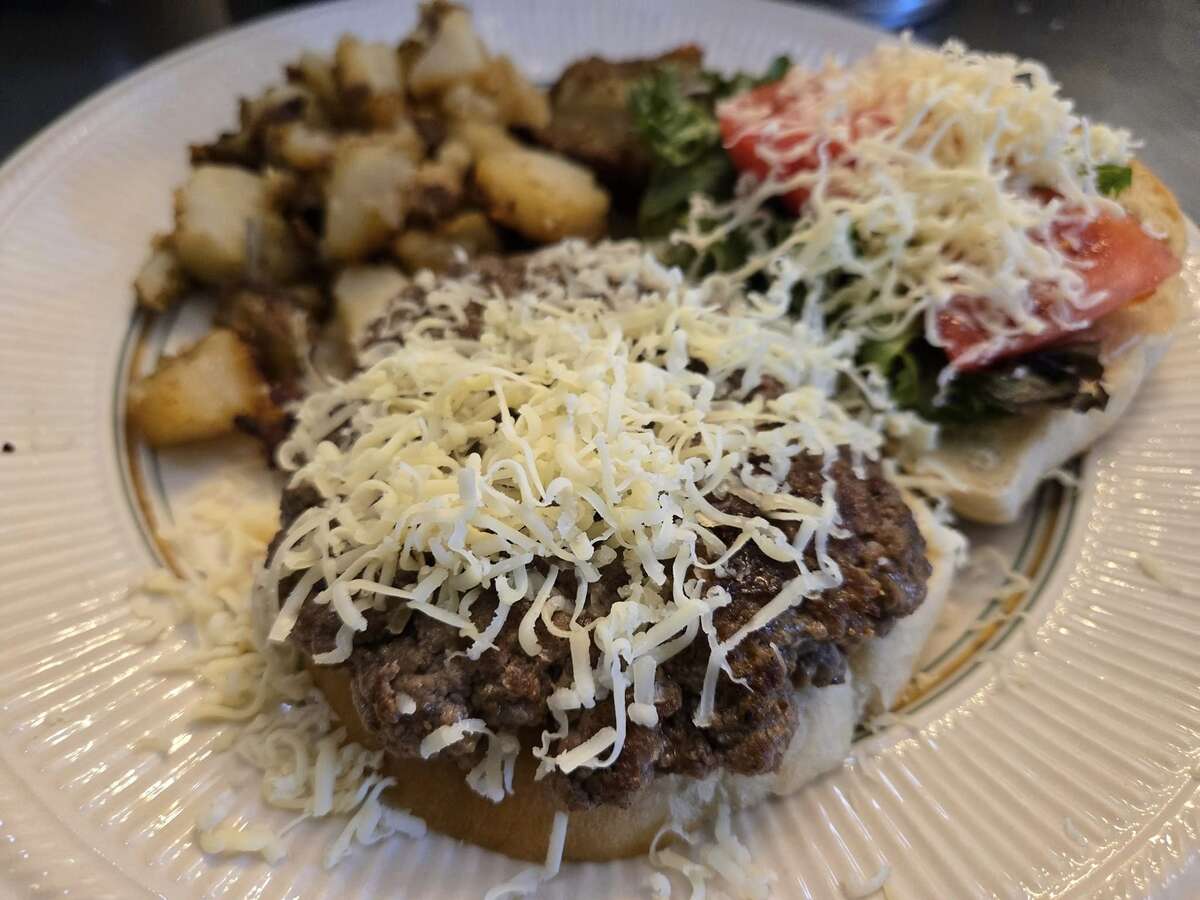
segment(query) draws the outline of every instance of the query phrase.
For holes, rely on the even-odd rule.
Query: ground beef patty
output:
[[[826,477],[834,478],[841,523],[851,536],[831,539],[827,550],[842,570],[842,585],[787,611],[741,641],[727,660],[743,686],[721,676],[711,726],[701,729],[692,722],[708,660],[708,643],[702,638],[658,668],[656,704],[660,722],[654,729],[630,724],[624,749],[611,768],[551,776],[566,808],[579,809],[602,803],[623,804],[660,774],[679,773],[699,778],[717,767],[749,776],[776,770],[796,728],[795,689],[810,684],[822,686],[844,681],[849,650],[867,640],[887,633],[896,619],[911,613],[922,603],[930,570],[923,540],[908,507],[876,463],[864,462],[858,475],[845,452],[824,472],[821,458],[804,454],[793,461],[787,484],[793,495],[819,501]],[[393,755],[416,757],[421,739],[438,727],[469,717],[483,719],[492,730],[518,732],[536,743],[543,729],[555,730],[545,701],[557,687],[571,685],[571,667],[567,642],[549,636],[539,623],[540,656],[528,657],[518,644],[517,629],[528,603],[516,604],[492,648],[474,662],[457,653],[468,645],[454,629],[416,613],[399,635],[389,630],[384,613],[368,613],[369,628],[357,635],[350,667],[354,699],[364,723]],[[751,544],[735,555],[722,573],[710,579],[728,590],[733,601],[716,612],[713,621],[722,640],[733,634],[796,575],[795,566],[773,561]],[[290,639],[308,655],[330,650],[340,621],[329,607],[305,603]],[[627,576],[619,564],[610,566],[590,589],[584,620],[606,614]],[[578,744],[614,720],[610,699],[574,716],[568,738],[555,751]],[[284,525],[318,499],[310,489],[289,490],[282,506]],[[443,751],[470,766],[482,752],[477,738],[470,736]],[[496,600],[484,596],[470,612],[480,630],[490,621]],[[711,499],[726,511],[749,516],[759,512],[735,497]],[[399,712],[405,697],[416,702],[413,714]],[[560,575],[559,586],[570,596],[574,586]]]

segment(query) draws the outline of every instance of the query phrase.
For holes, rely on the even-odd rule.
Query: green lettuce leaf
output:
[[[665,66],[639,80],[631,89],[629,102],[635,125],[643,141],[658,164],[678,168],[694,163],[720,143],[719,129],[710,104],[692,98],[684,92],[678,71],[673,66]]]

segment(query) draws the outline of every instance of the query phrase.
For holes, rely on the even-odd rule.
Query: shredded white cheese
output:
[[[918,326],[935,347],[945,343],[936,314],[961,297],[979,298],[968,314],[988,338],[970,352],[984,362],[1009,335],[1040,332],[1045,326],[1034,293],[1056,297],[1048,315],[1062,323],[1072,321],[1065,306],[1086,307],[1103,298],[1088,293],[1079,269],[1059,248],[1054,228],[1081,224],[1102,211],[1123,216],[1120,206],[1097,191],[1095,170],[1102,164],[1127,164],[1135,145],[1129,134],[1079,117],[1043,65],[1009,56],[973,53],[954,40],[937,50],[916,46],[906,39],[880,45],[873,53],[847,67],[833,61],[815,72],[795,67],[781,83],[780,95],[790,100],[790,110],[780,114],[767,104],[731,99],[719,111],[735,124],[729,145],[769,122],[758,154],[773,170],[762,182],[744,178],[733,201],[719,204],[696,194],[687,226],[672,238],[702,253],[737,230],[761,249],[729,277],[736,283],[761,272],[777,287],[765,291],[761,302],[790,304],[795,284],[805,288],[806,316],[837,312],[841,326],[883,339]],[[763,211],[768,200],[799,191],[808,199],[781,241],[767,232],[773,225]],[[1034,188],[1051,188],[1054,198],[1038,197]]]
[[[560,871],[568,824],[568,814],[564,812],[557,812],[553,821],[544,866],[524,869],[510,881],[489,890],[485,895],[484,900],[502,900],[509,897],[525,897],[536,894],[542,884],[555,878]]]
[[[547,705],[558,727],[541,738],[539,773],[611,766],[622,750],[629,724],[655,725],[654,670],[703,633],[713,649],[695,721],[708,723],[725,661],[741,640],[792,606],[841,582],[841,574],[825,550],[830,537],[841,535],[832,479],[818,503],[793,497],[785,484],[792,460],[801,452],[830,456],[841,445],[862,457],[878,456],[888,407],[882,395],[869,395],[854,364],[854,340],[829,340],[818,326],[754,312],[720,281],[692,286],[632,242],[589,246],[575,241],[531,256],[522,287],[507,297],[478,277],[426,281],[428,314],[407,326],[403,346],[371,347],[363,372],[304,401],[278,459],[293,483],[314,486],[322,499],[292,522],[257,583],[262,603],[280,605],[269,637],[285,642],[304,603],[327,604],[341,620],[336,647],[316,663],[345,660],[370,608],[428,616],[460,631],[472,661],[487,653],[512,617],[522,652],[536,656],[545,640],[568,642],[571,684]],[[773,559],[796,565],[799,574],[778,597],[735,634],[718,640],[712,614],[731,599],[725,591],[707,586],[706,575],[750,542]],[[613,722],[564,752],[551,751],[569,732],[569,711],[611,700]],[[629,580],[602,616],[588,602],[605,566],[622,568]],[[422,741],[424,757],[485,728],[480,720],[444,725]],[[765,515],[743,516],[722,512],[712,500],[727,493],[749,501]],[[456,337],[455,327],[475,316],[481,323],[479,337]],[[297,584],[281,599],[278,586],[290,577]],[[797,523],[793,540],[774,522]],[[565,571],[571,573],[574,591],[561,593]],[[718,536],[718,526],[737,534],[733,542]]]
[[[1163,560],[1155,555],[1143,552],[1139,552],[1136,556],[1137,564],[1142,571],[1160,586],[1171,592],[1186,596],[1196,596],[1196,592],[1192,591],[1183,578],[1171,570]]]
[[[337,817],[348,821],[326,851],[324,863],[332,867],[356,846],[374,843],[396,834],[419,838],[426,832],[422,820],[384,805],[380,794],[393,782],[382,775],[383,754],[346,741],[324,700],[302,668],[297,653],[265,641],[277,605],[268,610],[252,605],[252,577],[278,524],[275,504],[250,502],[245,485],[231,481],[214,483],[186,506],[178,528],[168,535],[182,575],[163,570],[148,575],[130,606],[135,613],[156,609],[154,627],[167,622],[192,625],[195,650],[163,660],[155,669],[163,673],[182,672],[195,677],[204,688],[203,699],[192,708],[183,726],[212,720],[231,723],[207,744],[215,752],[233,751],[260,774],[260,797],[268,808],[290,812],[290,824],[280,826],[231,818],[236,795],[228,788],[217,794],[197,821],[197,844],[208,854],[257,854],[273,864],[286,854],[286,834],[304,820]],[[168,752],[175,743],[168,734],[139,738],[136,747]]]
[[[891,866],[885,863],[870,877],[855,883],[842,882],[842,893],[847,900],[865,900],[884,890],[886,883],[891,875]]]

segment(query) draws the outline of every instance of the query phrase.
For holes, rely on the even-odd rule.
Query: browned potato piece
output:
[[[455,245],[430,230],[414,228],[401,233],[392,243],[392,253],[408,273],[414,273],[426,269],[436,272],[445,272],[453,264],[455,255]]]
[[[327,57],[311,51],[305,51],[296,62],[288,66],[286,71],[289,82],[303,85],[315,94],[327,111],[332,111],[337,104],[337,86],[334,74],[334,63]]]
[[[546,94],[526,79],[507,56],[499,56],[491,58],[485,68],[475,75],[473,82],[477,88],[493,98],[498,108],[500,119],[508,125],[526,128],[532,131],[539,131],[549,125],[551,117],[550,105]]]
[[[477,159],[489,154],[512,149],[519,149],[523,146],[503,127],[495,123],[468,120],[454,122],[451,127],[451,135],[468,147],[473,157]]]
[[[456,139],[448,139],[441,144],[435,158],[422,163],[417,169],[409,192],[410,220],[421,220],[426,223],[443,219],[459,207],[463,200],[466,174],[471,165],[472,155],[468,145]]]
[[[420,152],[419,139],[414,134],[389,134],[344,138],[335,151],[332,171],[326,190],[325,229],[320,249],[327,260],[354,261],[385,245],[392,233],[399,229],[407,210],[407,193],[415,171],[414,155]]]
[[[485,155],[476,165],[475,181],[484,199],[489,216],[495,221],[512,228],[535,241],[550,243],[569,236],[598,237],[604,232],[609,204],[609,195],[597,185],[590,170],[549,152],[527,148],[517,148]]]
[[[439,236],[464,249],[470,257],[499,251],[501,246],[499,237],[495,229],[484,214],[478,211],[465,211],[440,224],[437,230]]]
[[[334,73],[341,96],[354,112],[354,119],[375,127],[387,127],[399,121],[404,113],[404,89],[399,54],[395,48],[385,43],[367,43],[350,36],[344,36],[338,43],[335,54]]]
[[[501,107],[497,100],[475,85],[465,82],[459,82],[446,89],[439,99],[441,112],[450,120],[493,123],[500,127],[504,124]]]
[[[250,350],[231,330],[216,329],[190,348],[176,356],[164,358],[154,373],[138,381],[129,393],[129,421],[152,446],[160,447],[219,437],[234,430],[236,417],[259,416],[270,407],[266,383],[256,367]]]
[[[168,241],[161,236],[155,239],[151,255],[144,265],[135,279],[134,285],[139,304],[145,308],[157,312],[163,311],[187,289],[188,279]]]
[[[303,85],[292,83],[270,87],[259,98],[240,100],[239,131],[225,133],[212,143],[191,146],[192,163],[232,164],[254,169],[264,163],[264,150],[270,159],[269,135],[271,131],[285,125],[302,123],[313,128],[323,128],[328,124],[323,106],[317,95]]]
[[[317,170],[327,165],[332,158],[336,144],[333,134],[328,131],[315,128],[302,122],[291,122],[268,128],[264,136],[267,154],[271,160],[302,171]]]
[[[416,228],[407,230],[396,238],[392,245],[393,254],[410,274],[425,269],[437,272],[446,272],[464,255],[470,257],[498,251],[500,247],[499,236],[484,214],[472,210],[441,223],[434,231]]]
[[[409,278],[393,266],[379,265],[348,267],[339,274],[333,286],[334,312],[335,327],[351,356],[356,353],[366,335],[368,326],[384,313],[390,302],[410,285]]]
[[[458,82],[468,80],[486,65],[488,59],[486,49],[474,30],[470,15],[465,9],[449,4],[435,4],[428,10],[430,21],[423,24],[432,27],[433,33],[424,49],[415,59],[409,74],[409,87],[414,95],[420,97],[440,92]]]
[[[199,281],[216,285],[233,283],[249,276],[271,282],[284,282],[293,278],[303,269],[304,262],[287,226],[274,206],[278,185],[275,180],[232,166],[202,165],[193,170],[191,177],[176,193],[176,229],[172,237],[174,251],[183,269]]]

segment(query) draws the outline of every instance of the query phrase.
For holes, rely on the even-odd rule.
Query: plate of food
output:
[[[1188,897],[1198,891],[1200,730],[1196,532],[1199,528],[1200,239],[1125,129],[1081,116],[1042,64],[949,44],[933,48],[797,5],[709,3],[479,3],[337,3],[267,19],[180,51],[98,95],[36,138],[0,170],[0,473],[5,657],[0,664],[0,879],[12,893],[131,896]]]

